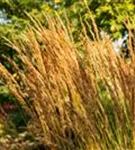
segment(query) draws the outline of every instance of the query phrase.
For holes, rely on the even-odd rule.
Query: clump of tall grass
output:
[[[17,57],[20,61],[19,64],[10,58],[6,58],[12,66],[14,74],[9,71],[0,62],[0,69],[1,79],[24,107],[33,117],[34,124],[38,124],[42,131],[44,143],[50,147],[50,149],[76,150],[105,149],[132,149],[134,140],[134,115],[135,75],[134,54],[131,55],[130,63],[128,63],[113,51],[111,39],[107,38],[101,39],[98,36],[98,31],[94,23],[93,23],[95,30],[91,32],[95,40],[93,41],[89,39],[83,25],[84,31],[80,36],[81,40],[81,45],[79,48],[73,41],[68,29],[63,24],[59,17],[51,18],[46,15],[47,27],[41,25],[39,21],[33,20],[35,26],[29,26],[25,33],[23,34],[17,40],[14,36],[12,40],[7,43],[16,51]]]

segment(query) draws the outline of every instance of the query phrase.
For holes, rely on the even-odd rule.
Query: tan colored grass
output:
[[[43,27],[39,22],[34,20],[34,27],[28,27],[27,31],[18,39],[14,38],[12,41],[8,41],[10,46],[17,52],[18,57],[22,63],[23,69],[16,63],[13,60],[7,59],[13,66],[15,74],[11,74],[0,62],[0,68],[1,80],[6,81],[6,85],[10,89],[12,93],[29,112],[33,116],[37,115],[40,127],[42,128],[44,135],[44,142],[49,145],[50,145],[51,149],[70,150],[112,149],[124,149],[132,147],[132,132],[129,137],[129,131],[134,123],[134,106],[135,84],[135,66],[133,60],[128,64],[119,56],[114,53],[112,48],[111,39],[106,38],[102,39],[98,36],[97,29],[94,24],[97,40],[98,41],[91,41],[85,31],[85,27],[82,35],[80,35],[82,38],[81,48],[84,52],[81,56],[79,50],[79,49],[73,41],[68,33],[68,31],[59,18],[51,18],[45,14],[46,19],[48,23],[48,27]],[[112,129],[114,124],[109,119],[108,109],[113,109],[113,117],[115,121],[115,131]]]

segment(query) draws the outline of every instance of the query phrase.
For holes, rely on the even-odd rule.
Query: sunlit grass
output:
[[[41,128],[44,136],[43,140],[45,144],[50,146],[50,149],[76,150],[115,149],[133,149],[134,125],[134,115],[135,75],[134,54],[132,54],[130,63],[127,64],[126,61],[114,53],[111,40],[107,37],[100,39],[97,28],[92,19],[95,30],[90,32],[96,35],[94,41],[90,40],[85,31],[85,26],[82,27],[84,31],[80,36],[80,46],[76,45],[66,27],[59,18],[51,18],[45,15],[48,25],[47,27],[41,25],[38,21],[34,20],[34,26],[29,26],[25,33],[21,35],[17,40],[14,36],[12,41],[8,41],[8,44],[16,51],[17,55],[16,57],[20,60],[19,64],[9,58],[7,58],[12,67],[14,73],[10,73],[1,62],[0,67],[1,81],[4,82],[11,92],[18,100],[32,117],[33,119],[33,125],[36,124]]]

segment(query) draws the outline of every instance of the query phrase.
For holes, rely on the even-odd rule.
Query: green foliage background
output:
[[[5,36],[9,38],[15,34],[19,34],[24,29],[29,22],[29,18],[26,14],[26,12],[30,14],[32,14],[36,16],[42,20],[42,11],[47,12],[51,12],[53,15],[53,11],[56,10],[63,18],[64,19],[65,12],[69,19],[73,29],[73,33],[77,34],[80,32],[81,28],[80,19],[84,20],[83,21],[87,20],[91,25],[90,15],[92,15],[96,21],[97,24],[100,29],[105,31],[111,35],[113,39],[116,39],[120,37],[124,36],[126,28],[123,23],[129,18],[132,23],[130,28],[134,28],[135,24],[135,15],[134,17],[135,9],[135,4],[134,0],[120,0],[122,1],[116,0],[113,1],[109,0],[75,0],[1,0],[0,3],[0,17],[2,21],[1,20],[0,27],[0,51],[5,52],[8,48],[4,45],[4,41],[1,36]],[[90,11],[88,9],[89,7]]]

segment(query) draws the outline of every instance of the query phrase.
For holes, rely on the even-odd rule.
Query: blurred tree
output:
[[[135,1],[133,0],[113,0],[115,1],[107,0],[77,0],[79,1],[73,0],[1,0],[0,3],[0,16],[1,20],[0,27],[0,35],[2,35],[10,37],[10,35],[15,34],[19,34],[20,31],[25,28],[26,24],[27,24],[29,19],[25,13],[26,11],[32,14],[32,13],[38,15],[39,17],[39,13],[43,10],[48,10],[46,3],[50,5],[52,9],[57,9],[58,13],[62,16],[63,16],[65,10],[68,17],[71,23],[72,29],[72,33],[77,36],[78,38],[77,33],[78,35],[81,29],[80,18],[84,21],[87,20],[89,24],[91,24],[90,13],[92,14],[99,28],[103,30],[111,35],[113,39],[116,39],[125,35],[125,32],[127,29],[124,24],[125,23],[127,18],[133,23],[129,26],[132,30],[135,26],[134,21],[135,23],[135,15],[134,17],[135,9]],[[0,50],[5,51],[3,50],[7,47],[3,46],[3,41],[4,40],[0,39]],[[89,7],[90,11],[87,11]]]
[[[26,12],[29,13],[36,15],[37,15],[44,9],[46,9],[47,5],[52,1],[50,0],[1,0],[0,3],[0,53],[3,54],[10,55],[10,57],[13,53],[13,51],[11,51],[11,48],[7,47],[4,42],[3,37],[4,36],[10,39],[11,36],[15,35],[19,35],[25,28],[28,23],[30,19],[29,18],[26,14]],[[0,59],[2,59],[1,56],[3,55],[0,55]]]
[[[130,29],[132,32],[133,38],[135,34],[134,28],[135,30],[135,1],[133,0],[84,0],[79,0],[77,1],[73,0],[67,1],[69,0],[64,0],[66,1],[62,1],[61,6],[59,10],[60,10],[61,15],[63,15],[63,9],[64,9],[70,21],[70,26],[72,27],[72,31],[75,41],[76,41],[80,40],[78,38],[78,34],[80,34],[82,30],[81,25],[81,21],[85,24],[88,29],[87,31],[90,37],[91,37],[91,33],[89,33],[89,28],[91,25],[91,27],[93,31],[91,16],[93,17],[99,30],[101,31],[101,30],[110,35],[113,40],[117,40],[117,39],[125,37]],[[127,46],[127,39],[123,42],[123,46],[122,50],[128,58],[129,52]],[[135,51],[135,42],[134,38],[131,39],[132,47]]]
[[[63,13],[63,8],[65,9],[70,20],[73,24],[73,25],[76,29],[75,30],[81,29],[80,28],[80,16],[84,19],[88,21],[90,24],[90,13],[93,15],[97,24],[99,28],[105,31],[111,35],[114,39],[116,39],[125,35],[125,30],[127,30],[124,24],[127,18],[130,20],[132,20],[132,24],[131,28],[134,28],[135,26],[134,21],[135,23],[135,15],[134,17],[135,9],[135,1],[133,0],[112,0],[114,1],[108,0],[77,0],[79,1],[73,0],[61,0],[61,4],[62,12],[60,13]],[[90,12],[89,14],[88,7],[90,10]],[[77,27],[78,25],[78,29]]]

